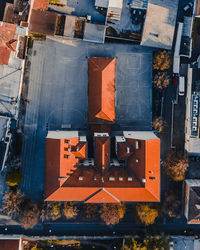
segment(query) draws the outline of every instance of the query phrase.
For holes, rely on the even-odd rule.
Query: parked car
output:
[[[190,2],[189,3],[185,5],[183,9],[186,15],[190,16],[191,14],[192,16],[193,10],[193,4],[194,3]]]
[[[193,4],[194,3],[190,2],[183,7],[185,8],[183,8],[185,12],[186,12],[193,7]]]
[[[185,92],[185,77],[181,76],[179,78],[179,90],[178,88],[179,94],[180,96],[184,96]]]
[[[178,84],[178,74],[173,74],[172,78],[172,82],[173,86],[177,86]]]

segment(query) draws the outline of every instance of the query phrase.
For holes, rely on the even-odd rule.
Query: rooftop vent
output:
[[[138,149],[139,149],[139,141],[136,141],[135,144],[135,148]]]
[[[94,180],[97,180],[96,176],[94,176]]]
[[[116,179],[112,176],[110,176],[109,179],[109,181],[114,181]]]
[[[68,178],[64,177],[58,177],[58,180],[60,181],[64,181]]]
[[[130,147],[127,147],[127,152],[129,155],[130,151]]]
[[[145,183],[146,183],[147,179],[143,178],[142,177],[142,182]]]
[[[149,34],[152,36],[157,37],[158,39],[159,34],[150,32]]]
[[[128,181],[132,181],[132,177],[130,177],[132,176],[128,177]]]
[[[119,179],[119,181],[123,181],[123,177],[120,176]]]
[[[139,159],[136,159],[135,162],[138,163],[139,161]]]
[[[83,180],[83,176],[79,176],[78,178],[79,180]]]

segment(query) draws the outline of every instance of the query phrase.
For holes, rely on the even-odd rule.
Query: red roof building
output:
[[[0,64],[8,65],[9,60],[11,52],[16,50],[18,36],[16,34],[16,29],[17,25],[16,24],[12,24],[3,22],[2,23],[0,26]]]
[[[115,137],[117,159],[112,159],[110,153],[111,141],[108,134],[100,133],[94,135],[94,158],[87,160],[87,146],[86,137],[82,140],[77,131],[50,131],[47,136],[46,151],[46,164],[45,201],[80,201],[88,203],[117,202],[124,201],[150,201],[159,202],[160,198],[160,140],[151,132],[124,132],[123,135]],[[62,133],[62,138],[58,135]],[[138,139],[138,133],[140,136]],[[81,145],[80,149],[78,145]]]
[[[99,58],[93,57],[95,58],[89,58],[88,63],[88,121],[91,123],[100,123],[111,122],[111,123],[115,121],[115,68],[116,58]]]
[[[33,9],[38,10],[47,10],[48,8],[49,0],[32,0],[34,1],[33,4]]]
[[[87,203],[106,203],[129,202],[160,202],[160,141],[152,131],[131,131],[125,132],[119,131],[112,134],[111,125],[115,120],[115,59],[111,58],[89,58],[89,90],[88,103],[89,101],[88,119],[91,124],[90,138],[93,135],[93,140],[87,140],[86,134],[81,135],[81,132],[75,131],[49,131],[46,140],[46,159],[45,182],[45,201],[79,201]]]

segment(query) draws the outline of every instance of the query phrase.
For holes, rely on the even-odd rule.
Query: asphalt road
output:
[[[150,234],[164,232],[169,235],[195,235],[200,236],[200,230],[199,232],[200,226],[198,225],[189,225],[185,223],[179,222],[181,223],[173,222],[175,223],[161,224],[155,224],[151,226],[147,227],[141,225],[130,223],[121,223],[115,226],[111,227],[104,225],[106,224],[88,223],[66,223],[60,224],[60,223],[37,225],[35,228],[27,230],[22,229],[20,226],[10,226],[0,227],[0,234],[9,235],[14,235],[21,234],[29,236],[106,236],[114,236],[118,235],[125,236],[123,235],[141,234],[152,233]]]

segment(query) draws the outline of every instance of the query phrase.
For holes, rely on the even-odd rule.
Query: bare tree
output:
[[[120,219],[122,219],[124,217],[125,211],[125,206],[120,204],[104,203],[101,209],[101,219],[108,225],[113,225],[119,223]]]
[[[26,199],[23,203],[22,205],[23,209],[21,210],[20,217],[20,223],[22,227],[26,229],[34,227],[38,222],[39,218],[39,210],[36,204],[33,204],[30,200]]]
[[[4,213],[8,215],[14,219],[16,219],[19,215],[21,209],[21,205],[23,201],[24,198],[23,195],[19,189],[15,189],[17,190],[11,190],[7,193],[4,195],[3,200],[3,206],[2,208]]]
[[[93,203],[88,203],[84,204],[84,208],[83,206],[84,210],[85,218],[88,219],[96,218],[99,211],[98,210],[98,205]]]
[[[63,213],[66,218],[69,219],[75,218],[78,214],[78,210],[76,206],[71,202],[65,202],[64,204]]]
[[[185,178],[185,173],[189,165],[188,163],[188,159],[186,157],[178,155],[177,157],[175,154],[171,153],[171,154],[167,156],[163,163],[163,167],[164,167],[167,174],[168,175],[175,181],[183,181]]]
[[[167,72],[156,72],[153,77],[153,78],[152,82],[154,86],[160,89],[166,88],[169,84],[170,82],[170,78]]]
[[[161,117],[159,117],[155,119],[152,123],[152,127],[157,131],[160,133],[163,132],[163,131],[166,126],[166,122],[164,121],[163,120]]]

